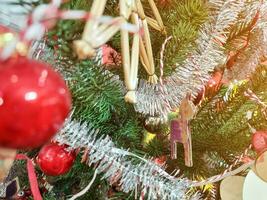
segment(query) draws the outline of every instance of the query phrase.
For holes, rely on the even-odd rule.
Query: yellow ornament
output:
[[[9,28],[2,26],[0,26],[0,49],[1,49],[5,46],[10,42],[15,39],[15,33],[10,30]]]
[[[145,130],[144,135],[142,143],[144,147],[145,146],[151,142],[156,136],[156,134],[151,133],[147,131],[146,132]]]

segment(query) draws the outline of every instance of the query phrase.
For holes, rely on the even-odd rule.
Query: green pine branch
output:
[[[74,66],[69,74],[68,80],[69,86],[72,92],[74,112],[74,117],[81,121],[86,121],[93,125],[95,129],[99,129],[101,134],[107,134],[114,138],[119,146],[123,146],[127,145],[127,148],[141,148],[141,140],[143,127],[139,120],[137,115],[134,110],[133,105],[127,104],[124,100],[124,94],[121,86],[114,76],[106,72],[102,67],[97,65],[90,61],[82,61]]]

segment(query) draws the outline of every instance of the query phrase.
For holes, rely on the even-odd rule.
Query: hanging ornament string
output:
[[[226,173],[214,176],[200,182],[193,182],[191,186],[194,187],[199,187],[210,184],[220,181],[230,176],[236,175],[237,174],[241,172],[254,165],[255,161],[251,161],[249,162],[244,164],[238,168],[232,171],[226,172]]]
[[[74,200],[80,197],[86,193],[87,193],[89,189],[90,189],[96,178],[98,172],[97,168],[94,172],[93,178],[92,179],[88,185],[81,191],[70,198],[69,200]]]
[[[26,160],[27,162],[28,177],[29,179],[30,185],[34,200],[42,200],[42,197],[39,190],[38,184],[37,177],[35,173],[33,162],[32,160],[25,155],[23,154],[18,154],[16,157],[17,160]]]
[[[192,187],[198,187],[213,183],[217,182],[227,177],[237,174],[246,169],[250,167],[254,164],[255,161],[253,160],[246,163],[237,168],[238,169],[233,170],[233,168],[239,164],[240,162],[244,161],[244,160],[248,154],[248,152],[252,147],[252,145],[249,145],[249,147],[245,149],[245,151],[237,158],[233,164],[232,164],[221,174],[214,176],[202,181],[192,181]]]
[[[244,92],[244,95],[249,98],[249,99],[253,101],[262,108],[262,112],[265,117],[266,121],[267,119],[267,107],[266,103],[265,103],[254,93],[249,89],[248,90]]]
[[[169,109],[166,110],[171,110],[171,107],[168,101],[165,100],[164,95],[166,95],[166,90],[164,88],[163,78],[164,72],[164,53],[166,46],[167,42],[171,40],[172,38],[172,36],[168,36],[170,37],[167,37],[162,45],[162,47],[160,53],[160,76],[159,80],[160,84],[160,89],[162,96],[163,97],[165,106]]]
[[[164,67],[164,53],[166,46],[167,42],[171,40],[172,38],[172,36],[168,36],[170,37],[167,37],[162,45],[162,47],[160,53],[160,84],[163,89],[163,83]]]

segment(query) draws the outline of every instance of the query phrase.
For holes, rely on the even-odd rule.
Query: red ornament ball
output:
[[[257,132],[253,134],[252,139],[252,145],[254,150],[258,153],[260,153],[266,149],[267,149],[267,131],[257,131]]]
[[[31,60],[24,57],[19,57],[17,58],[11,58],[6,61],[1,61],[0,64],[0,140],[0,146],[19,149],[28,148],[32,148],[40,146],[48,141],[61,127],[71,108],[71,95],[64,81],[61,76],[46,64],[35,60]]]
[[[67,147],[63,145],[61,145],[61,146],[57,144],[50,144],[43,146],[39,153],[37,158],[37,162],[41,170],[47,175],[51,176],[55,176],[62,175],[68,172],[71,168],[75,160],[76,156],[74,152],[68,152],[65,148]]]
[[[157,165],[163,166],[166,162],[167,158],[166,156],[162,156],[155,158],[154,161]]]

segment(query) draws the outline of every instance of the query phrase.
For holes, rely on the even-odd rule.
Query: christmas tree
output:
[[[267,168],[265,159],[267,144],[267,66],[266,62],[267,48],[266,22],[267,2],[263,0],[248,1],[238,0],[127,0],[51,0],[21,1],[5,0],[0,11],[0,148],[0,199],[93,199],[237,199],[262,199],[267,195],[255,197],[260,194],[247,188],[256,182],[251,182],[251,176],[264,182],[262,187],[266,188],[267,179],[266,175]],[[242,183],[238,183],[237,178],[242,179]]]

